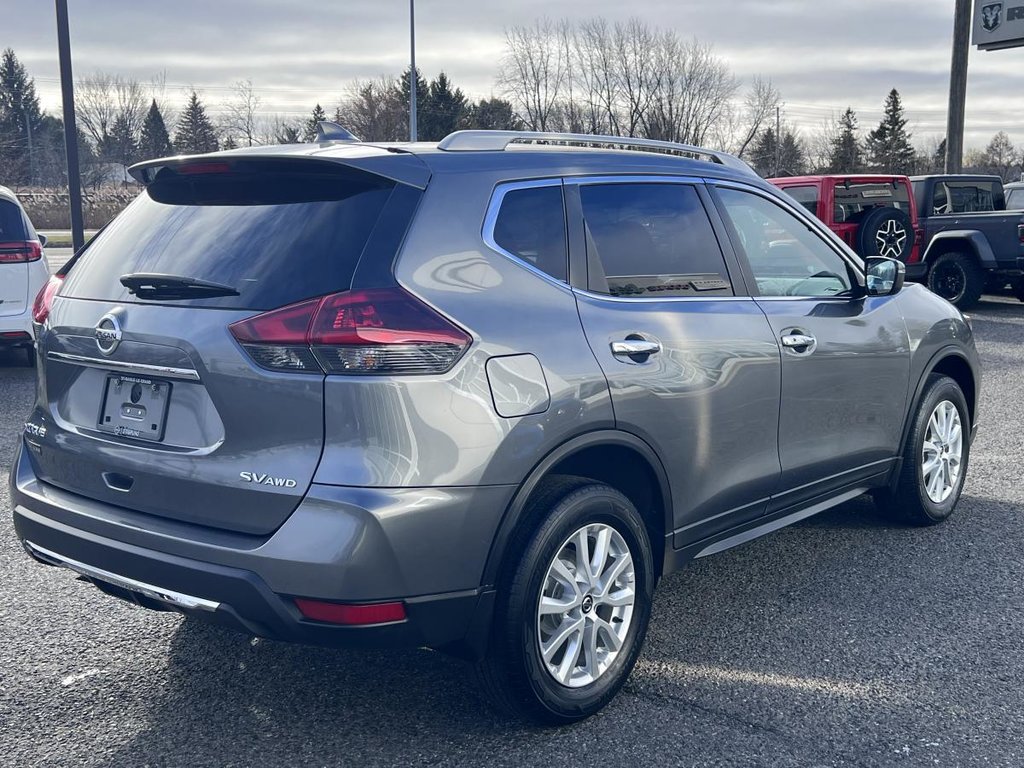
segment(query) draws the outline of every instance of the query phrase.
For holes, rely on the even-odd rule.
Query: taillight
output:
[[[470,336],[401,288],[386,288],[332,294],[270,311],[232,324],[229,330],[257,364],[272,370],[358,375],[435,374],[448,372],[472,340]]]
[[[36,323],[43,324],[47,319],[49,315],[53,301],[63,282],[63,276],[59,275],[53,275],[38,293],[34,301],[32,311],[33,318]]]
[[[42,247],[39,241],[10,241],[6,242],[0,242],[0,263],[21,263],[37,261],[42,257]]]

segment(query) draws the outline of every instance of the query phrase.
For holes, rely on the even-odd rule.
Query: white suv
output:
[[[32,313],[32,300],[45,285],[49,277],[49,269],[43,255],[44,236],[37,235],[15,194],[6,187],[0,186],[0,348],[22,347],[26,349],[30,365],[35,359],[33,346]]]

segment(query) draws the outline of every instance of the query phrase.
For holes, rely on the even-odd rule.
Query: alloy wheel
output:
[[[959,411],[953,403],[948,400],[944,400],[937,404],[929,419],[922,449],[921,466],[925,490],[930,500],[936,504],[944,502],[953,492],[959,479],[962,467],[963,435]]]
[[[577,688],[593,683],[607,671],[622,649],[632,621],[635,599],[635,573],[632,555],[622,535],[614,528],[605,524],[588,524],[571,535],[561,546],[547,569],[537,607],[537,624],[540,655],[549,674],[562,685]]]
[[[896,219],[889,219],[885,224],[876,234],[879,256],[891,258],[898,258],[902,255],[907,238],[907,232]]]

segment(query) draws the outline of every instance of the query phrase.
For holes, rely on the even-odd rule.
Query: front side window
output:
[[[516,188],[504,193],[493,229],[493,241],[503,250],[560,281],[567,282],[567,249],[562,190],[560,185]]]
[[[583,184],[580,190],[587,239],[588,281],[590,290],[618,297],[641,298],[706,295],[733,295],[732,287],[721,248],[697,191],[690,185],[663,183],[616,183],[612,184]]]
[[[801,220],[780,206],[759,195],[729,188],[721,188],[717,191],[724,206],[727,218],[732,225],[741,250],[750,264],[760,295],[765,296],[791,296],[824,297],[841,295],[851,291],[852,283],[846,262]]]

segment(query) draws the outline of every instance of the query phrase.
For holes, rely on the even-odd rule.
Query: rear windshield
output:
[[[9,200],[0,199],[0,242],[7,241],[21,241],[29,239],[27,234],[23,216],[19,207]]]
[[[869,183],[837,184],[834,189],[834,223],[851,223],[858,224],[874,207],[891,207],[899,209],[909,214],[910,210],[910,201],[909,184],[896,182],[896,184],[880,182],[881,183]]]
[[[160,273],[199,279],[232,286],[239,296],[176,300],[172,304],[262,311],[350,287],[352,276],[366,242],[394,186],[392,182],[370,174],[327,166],[330,172],[214,173],[185,176],[166,170],[92,242],[66,280],[62,295],[86,299],[122,302],[140,301],[120,283],[121,276],[132,273]]]

